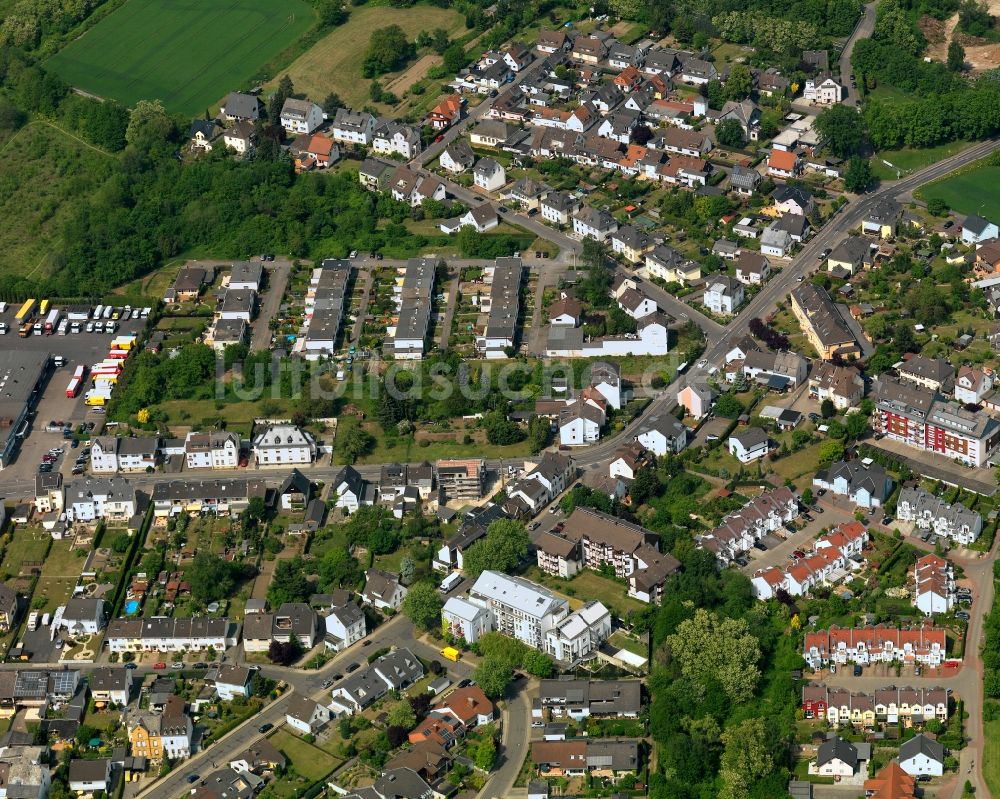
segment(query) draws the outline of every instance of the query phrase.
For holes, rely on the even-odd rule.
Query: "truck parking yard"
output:
[[[63,427],[47,431],[50,421],[61,421],[74,430],[89,420],[99,429],[104,417],[86,404],[85,396],[90,387],[90,367],[108,359],[113,341],[139,334],[145,327],[148,309],[130,309],[99,306],[46,307],[44,317],[41,310],[43,302],[27,302],[0,305],[0,336],[7,336],[3,339],[4,363],[0,365],[0,374],[5,368],[21,370],[47,359],[50,365],[47,377],[42,378],[32,409],[12,435],[23,435],[19,446],[5,447],[1,467],[22,478],[32,478],[52,448],[69,447],[62,434]],[[50,462],[68,475],[73,467],[73,459],[62,456]],[[85,376],[73,397],[68,387],[80,366],[84,366]],[[12,406],[24,401],[15,395],[7,400]],[[18,415],[13,407],[3,415],[16,419]],[[12,334],[14,330],[20,331],[16,338]],[[99,307],[101,312],[99,320],[96,313]]]

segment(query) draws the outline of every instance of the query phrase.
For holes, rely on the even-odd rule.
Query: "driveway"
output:
[[[277,316],[280,310],[281,302],[289,279],[291,266],[290,262],[284,259],[276,259],[273,266],[267,267],[268,280],[266,289],[263,293],[258,314],[252,324],[252,331],[251,350],[255,352],[271,349],[271,342],[270,321]]]
[[[854,47],[858,40],[870,38],[874,29],[876,18],[875,9],[876,3],[872,2],[865,5],[863,11],[863,15],[845,46],[842,52],[840,60],[840,71],[841,79],[844,83],[845,95],[843,102],[849,105],[856,106],[860,100],[857,89],[851,86],[849,78],[852,72],[851,60]]]

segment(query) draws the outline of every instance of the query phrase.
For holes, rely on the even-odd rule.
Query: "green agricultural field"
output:
[[[313,23],[316,15],[307,3],[299,0],[130,0],[45,63],[73,86],[95,94],[132,104],[141,99],[160,99],[169,110],[196,116],[215,104],[230,91],[242,87],[262,65],[294,43]]]
[[[977,214],[989,219],[1000,219],[1000,192],[995,191],[1000,179],[1000,166],[980,165],[925,187],[917,194],[925,201],[935,198],[939,198],[945,201],[949,207],[962,214]]]
[[[381,5],[365,5],[351,9],[349,19],[319,41],[281,73],[291,76],[296,90],[320,102],[331,92],[336,92],[347,105],[360,107],[369,101],[370,80],[363,78],[361,71],[362,58],[374,30],[392,25],[399,25],[411,41],[421,31],[431,31],[441,27],[453,36],[464,30],[464,18],[455,10],[420,4],[409,8],[394,8]],[[395,75],[381,77],[382,84],[391,90],[401,92],[404,87],[395,87],[392,82]]]

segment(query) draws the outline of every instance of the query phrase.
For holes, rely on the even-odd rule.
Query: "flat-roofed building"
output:
[[[418,360],[423,357],[430,324],[433,296],[438,262],[432,259],[413,258],[409,260],[395,290],[395,294],[398,310],[396,323],[390,334],[391,352],[395,358],[405,360]]]

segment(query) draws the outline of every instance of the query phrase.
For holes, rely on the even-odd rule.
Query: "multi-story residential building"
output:
[[[250,697],[252,680],[256,671],[255,667],[249,668],[234,664],[224,663],[217,668],[214,682],[217,696],[224,701],[230,701],[237,697]]]
[[[905,728],[923,724],[932,719],[945,723],[949,717],[949,693],[947,689],[936,687],[888,687],[869,692],[853,692],[845,688],[815,684],[803,685],[801,707],[807,720],[826,720],[832,727],[841,727],[850,724],[859,728],[873,728],[877,725],[888,724],[903,724]]]
[[[537,562],[540,569],[555,576],[570,577],[583,567],[597,569],[603,566],[612,566],[617,576],[628,581],[628,595],[648,603],[659,603],[664,583],[669,577],[678,571],[680,563],[671,555],[658,552],[658,535],[646,529],[589,508],[576,508],[558,534],[550,532],[537,537],[535,541]]]
[[[355,112],[345,108],[337,108],[332,126],[333,139],[340,143],[359,145],[369,145],[372,141],[376,120],[374,116],[366,112]]]
[[[890,495],[893,483],[881,466],[876,463],[865,464],[857,460],[833,462],[828,468],[819,471],[813,479],[813,486],[819,489],[825,489],[839,496],[846,496],[857,506],[867,508],[879,507]]]
[[[184,446],[185,454],[185,464],[187,469],[234,469],[239,465],[240,445],[240,436],[234,433],[223,431],[211,431],[203,433],[189,432],[186,437]]]
[[[931,616],[936,613],[947,613],[953,608],[955,600],[954,569],[948,561],[932,553],[918,559],[914,566],[914,588],[913,603],[926,616]]]
[[[94,669],[90,675],[89,682],[91,694],[95,702],[110,702],[123,708],[129,703],[133,683],[132,670],[121,667],[111,667],[103,666]]]
[[[789,488],[782,486],[767,492],[752,500],[738,511],[728,516],[710,533],[700,537],[698,546],[714,553],[723,565],[727,565],[737,556],[748,551],[754,543],[798,516],[799,512],[797,498]]]
[[[65,499],[65,510],[68,521],[89,522],[100,520],[111,521],[128,521],[137,514],[137,497],[135,489],[124,477],[91,477],[70,483],[66,488]]]
[[[16,591],[4,583],[0,583],[0,632],[6,633],[11,630],[16,623],[20,613],[20,603],[18,595]]]
[[[541,215],[545,221],[558,225],[569,225],[579,206],[579,201],[572,195],[567,192],[555,191],[548,193],[546,197],[542,199],[539,206]]]
[[[326,647],[334,651],[340,651],[363,639],[367,633],[365,613],[353,602],[349,601],[343,604],[332,606],[325,620],[326,633],[325,638]]]
[[[533,515],[546,504],[565,490],[575,474],[575,469],[571,458],[556,452],[545,452],[537,465],[524,464],[527,471],[524,477],[509,484],[507,488],[508,499],[503,504],[503,511],[513,517],[521,517]]]
[[[558,418],[559,440],[561,446],[571,447],[588,445],[599,441],[601,436],[601,430],[606,418],[605,413],[603,409],[587,402],[581,397],[561,407]]]
[[[971,466],[983,466],[992,454],[1000,438],[1000,421],[982,411],[971,411],[933,391],[914,385],[910,385],[886,375],[881,375],[875,382],[876,411],[873,417],[873,429],[892,439],[921,450],[937,453]]]
[[[394,290],[394,295],[398,310],[398,320],[391,334],[393,354],[397,359],[416,360],[422,358],[429,329],[432,300],[438,263],[436,260],[415,258],[408,261]]]
[[[931,530],[938,536],[949,538],[957,545],[968,546],[978,539],[982,530],[982,515],[967,508],[960,502],[950,504],[921,488],[908,486],[902,488],[897,502],[896,519],[900,521],[912,522],[918,529]]]
[[[253,439],[253,452],[256,464],[262,466],[309,465],[316,459],[317,447],[311,435],[294,425],[288,424],[278,424],[269,426]]]
[[[144,618],[117,618],[110,621],[104,641],[111,652],[120,654],[124,652],[179,652],[212,648],[219,652],[236,645],[236,625],[226,618],[193,617],[189,618],[148,617]]]
[[[172,696],[162,713],[147,711],[136,711],[128,714],[126,725],[132,756],[144,757],[156,764],[164,759],[177,760],[190,757],[193,728],[191,719],[185,711],[184,702],[180,697]]]
[[[486,324],[476,337],[476,349],[488,359],[505,359],[514,348],[516,343],[520,310],[521,289],[524,276],[524,267],[520,258],[510,257],[497,258],[495,264],[485,269],[485,276],[490,285],[490,291],[488,296],[481,298],[481,312],[486,314]]]
[[[618,224],[609,212],[585,206],[573,215],[573,232],[581,238],[589,237],[602,242],[610,235],[618,230]]]
[[[446,602],[442,610],[442,618],[443,630],[457,639],[463,640],[467,643],[475,643],[485,634],[492,630],[492,617],[489,611],[485,608],[459,597],[450,597]]]
[[[557,597],[546,589],[521,577],[490,571],[484,571],[469,591],[469,602],[484,608],[490,612],[494,629],[525,644],[530,647],[541,651],[545,650],[547,633],[570,614],[568,601]]]
[[[95,473],[144,472],[156,468],[160,442],[158,437],[129,437],[99,436],[91,440],[91,471]]]
[[[159,482],[154,485],[152,495],[154,514],[158,517],[176,516],[180,513],[210,511],[217,514],[228,514],[236,516],[248,507],[251,499],[256,498],[265,499],[267,495],[266,483],[262,480],[235,478],[231,479],[197,480],[174,480],[167,482]]]
[[[662,244],[656,246],[645,255],[645,267],[650,276],[659,278],[668,283],[675,282],[685,286],[701,277],[701,266],[699,262],[685,258],[674,248]]]
[[[408,160],[412,159],[422,151],[420,132],[411,126],[391,120],[380,120],[373,131],[371,147],[372,151],[380,155],[397,154]]]
[[[792,292],[792,310],[808,340],[823,360],[831,360],[836,356],[845,357],[861,355],[861,348],[854,334],[837,307],[830,298],[826,290],[809,282],[804,282],[795,287]]]
[[[311,134],[322,125],[324,118],[323,110],[318,104],[309,101],[289,98],[285,101],[280,113],[280,124],[290,135]]]
[[[733,433],[728,440],[727,447],[730,453],[736,457],[741,463],[746,464],[766,456],[770,449],[770,440],[766,431],[759,427],[746,427]]]
[[[775,352],[756,350],[748,352],[742,362],[742,372],[747,378],[772,390],[790,390],[801,384],[806,378],[808,371],[808,361],[800,354],[789,351],[779,351]]]
[[[603,604],[592,599],[576,612],[570,614],[545,633],[545,652],[559,662],[568,663],[578,663],[592,654],[610,637],[612,629],[611,614]]]
[[[486,486],[486,468],[484,459],[458,459],[454,460],[439,460],[435,466],[438,487],[443,490],[448,500],[459,499],[469,499],[478,500],[483,496]]]
[[[864,396],[864,379],[857,369],[850,367],[835,365],[826,361],[822,361],[815,365],[808,379],[809,394],[811,399],[820,402],[829,399],[836,409],[843,411],[858,404]]]
[[[868,215],[862,222],[862,229],[863,233],[877,236],[882,239],[889,239],[895,236],[898,222],[902,215],[902,207],[896,200],[887,197],[878,201],[870,210]]]
[[[898,365],[897,372],[900,381],[931,391],[949,392],[955,375],[954,367],[944,358],[929,358],[920,354],[915,354],[907,357]]]
[[[849,663],[865,665],[880,662],[940,666],[946,656],[946,629],[929,625],[902,629],[885,625],[877,625],[854,628],[842,628],[834,625],[828,629],[815,632],[806,632],[803,655],[809,667],[813,669],[823,668],[830,663],[845,665]]]
[[[711,312],[721,316],[732,316],[743,303],[745,295],[743,284],[739,281],[726,275],[713,276],[706,281],[706,286],[703,298],[703,303]]]

